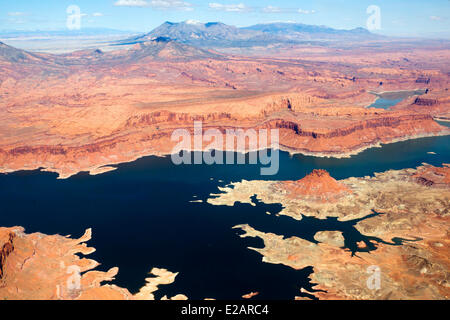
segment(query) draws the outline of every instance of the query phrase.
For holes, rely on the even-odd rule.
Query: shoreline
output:
[[[173,154],[152,150],[146,150],[128,160],[113,162],[100,163],[100,164],[65,173],[61,170],[50,167],[41,166],[31,167],[25,167],[15,170],[7,168],[0,168],[0,174],[7,174],[22,171],[36,171],[54,173],[58,175],[57,179],[62,180],[67,179],[80,173],[87,173],[92,176],[98,175],[116,170],[118,165],[122,164],[131,163],[140,159],[151,156],[158,157],[167,157]],[[446,136],[450,136],[450,130],[442,130],[444,131],[434,134],[424,134],[416,135],[393,139],[387,142],[380,141],[358,147],[351,151],[338,153],[332,152],[314,152],[289,148],[280,144],[277,150],[289,153],[290,156],[298,154],[311,157],[322,158],[347,159],[359,154],[366,150],[374,148],[381,148],[385,145],[424,138]],[[232,150],[232,152],[246,154],[263,150],[258,148],[251,150]],[[212,151],[209,149],[199,150],[191,149],[190,152],[205,152]],[[217,151],[228,152],[222,149]],[[273,148],[265,148],[269,150]]]

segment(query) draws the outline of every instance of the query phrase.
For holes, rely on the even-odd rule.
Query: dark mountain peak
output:
[[[205,24],[206,29],[207,28],[215,26],[225,25],[223,23],[219,22],[209,22]]]
[[[151,40],[155,42],[160,42],[167,43],[171,41],[173,41],[168,37],[158,37]]]
[[[227,29],[231,28],[234,29],[238,29],[237,27],[220,22],[209,22],[202,25],[204,26],[202,27],[207,28],[223,28]]]
[[[236,27],[227,25],[219,22],[213,22],[203,23],[191,20],[176,23],[170,22],[166,22],[161,25],[150,32],[134,38],[123,41],[124,44],[131,44],[165,38],[183,43],[188,43],[206,41],[212,40],[216,41],[224,39],[235,39],[242,33],[247,31],[242,31]]]

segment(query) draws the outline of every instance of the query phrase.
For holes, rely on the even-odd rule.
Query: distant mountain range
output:
[[[358,28],[350,30],[340,30],[322,26],[317,26],[293,23],[281,23],[261,24],[243,28],[228,25],[218,22],[202,23],[186,21],[181,23],[166,22],[152,31],[148,33],[121,41],[120,44],[133,44],[147,41],[163,37],[179,42],[196,46],[209,47],[223,47],[236,46],[245,47],[259,45],[266,45],[272,43],[301,43],[311,41],[321,41],[366,40],[382,38],[381,36],[374,34],[363,28]]]
[[[362,28],[357,28],[349,30],[334,29],[324,26],[319,26],[302,24],[292,23],[273,23],[269,24],[260,24],[244,28],[241,29],[262,32],[283,37],[304,39],[311,37],[318,39],[322,38],[327,39],[334,38],[335,36],[342,37],[362,37],[360,36],[379,37],[379,35],[373,34],[366,29]]]
[[[108,63],[117,63],[131,61],[138,61],[149,58],[155,60],[183,60],[212,58],[213,59],[225,59],[222,54],[210,49],[218,48],[264,46],[276,43],[288,44],[322,41],[339,41],[344,43],[348,40],[355,42],[372,39],[377,39],[381,37],[371,33],[365,29],[361,28],[350,30],[339,30],[321,26],[315,26],[302,24],[286,23],[261,24],[243,28],[228,25],[218,22],[202,23],[186,21],[178,23],[166,22],[149,33],[137,36],[116,42],[109,42],[113,48],[119,49],[123,45],[133,45],[132,49],[125,52],[111,53],[93,49],[81,50],[61,55],[49,55],[29,52],[12,47],[0,42],[0,60],[12,63],[35,63],[39,61],[46,64],[63,65],[68,65]],[[80,33],[87,35],[100,31],[87,29]],[[43,36],[42,32],[35,35]]]
[[[57,55],[51,54],[34,53],[19,49],[0,42],[0,63],[3,62],[25,64],[38,64],[47,66],[51,65],[56,66],[81,65],[92,64],[121,64],[130,62],[135,63],[145,59],[158,60],[158,61],[179,60],[187,61],[193,59],[224,59],[224,56],[216,52],[192,46],[174,41],[167,38],[160,37],[153,40],[142,43],[135,44],[132,49],[115,52],[104,52],[98,49],[94,50],[81,50],[70,53]]]

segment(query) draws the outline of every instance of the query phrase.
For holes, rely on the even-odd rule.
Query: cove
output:
[[[374,108],[389,109],[399,103],[405,99],[415,95],[422,95],[426,93],[426,90],[414,90],[410,91],[397,91],[378,93],[372,92],[368,92],[377,96],[377,100],[367,108]]]

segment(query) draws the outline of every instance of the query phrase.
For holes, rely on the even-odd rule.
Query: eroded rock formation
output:
[[[304,178],[298,181],[288,181],[280,182],[277,187],[287,191],[287,197],[294,198],[304,198],[313,199],[321,201],[336,201],[340,196],[351,193],[351,191],[348,187],[332,178],[327,171],[314,169],[312,173],[308,175]]]

